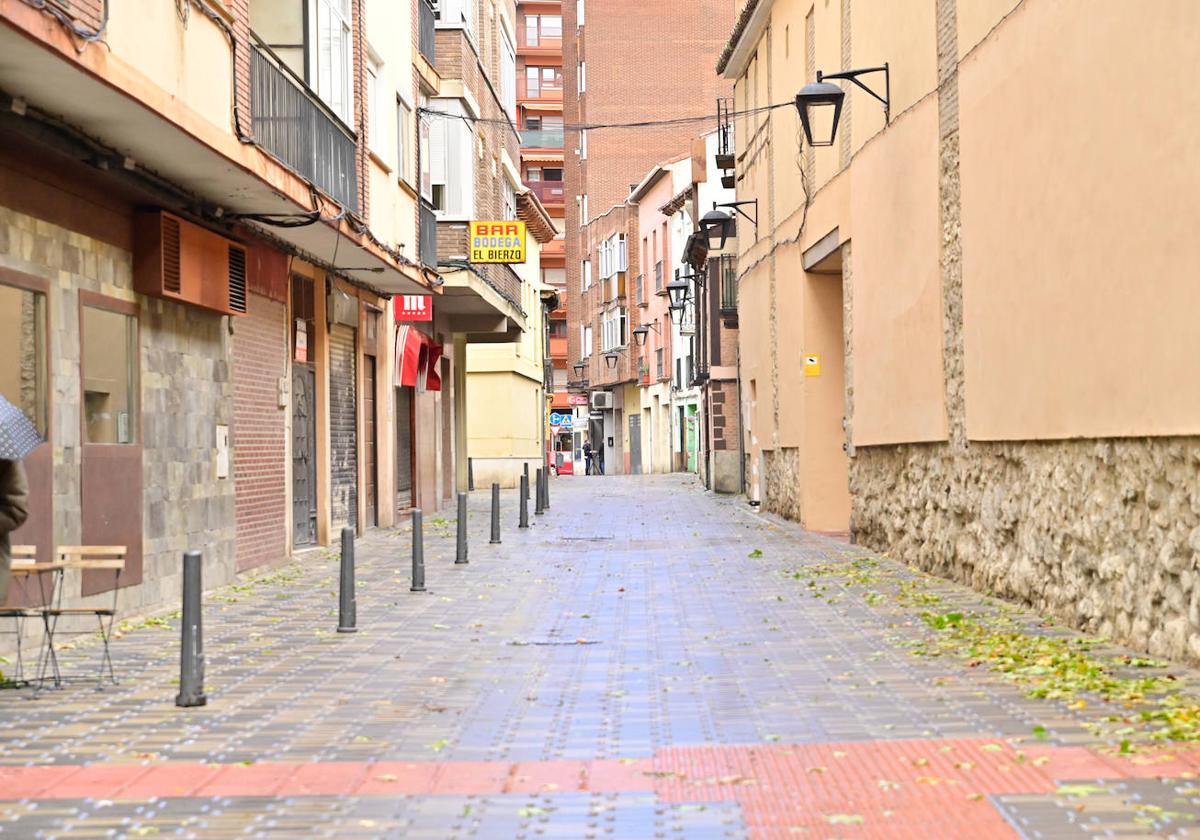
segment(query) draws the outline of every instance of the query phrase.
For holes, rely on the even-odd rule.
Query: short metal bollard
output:
[[[473,458],[468,458],[468,488],[471,492],[475,490],[475,485],[473,469]]]
[[[351,527],[344,527],[341,532],[340,588],[339,595],[339,617],[337,633],[356,633],[356,588],[354,547],[355,529]]]
[[[423,550],[423,528],[422,511],[415,508],[412,512],[412,584],[409,591],[416,592],[425,592],[425,574]]]
[[[492,490],[491,513],[491,532],[489,544],[501,544],[500,518],[500,487],[499,483],[492,483]]]
[[[198,551],[188,551],[183,554],[182,640],[181,655],[180,690],[174,702],[181,707],[205,706],[207,701],[203,686],[205,669],[202,636],[202,554]]]
[[[467,509],[468,493],[459,491],[458,498],[457,527],[456,564],[468,564]]]
[[[548,511],[550,508],[550,495],[549,491],[550,487],[551,470],[547,470],[544,478],[543,487],[543,508]]]
[[[543,469],[539,468],[536,471],[536,483],[534,492],[535,498],[535,515],[539,516],[544,514],[543,499],[543,484],[544,478]]]
[[[522,485],[522,498],[528,501],[530,490],[529,478],[530,478],[528,461],[523,464],[523,472],[524,482]]]
[[[528,476],[522,475],[520,480],[519,499],[519,528],[524,529],[529,527],[529,515],[528,511],[529,489]]]

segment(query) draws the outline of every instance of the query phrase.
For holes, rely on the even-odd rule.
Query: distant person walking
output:
[[[42,442],[33,425],[17,407],[4,398],[0,396],[0,606],[6,601],[10,576],[11,562],[11,533],[20,527],[28,517],[28,485],[24,469],[20,461]]]
[[[590,440],[585,440],[583,447],[583,452],[585,460],[585,475],[592,475],[594,454]]]

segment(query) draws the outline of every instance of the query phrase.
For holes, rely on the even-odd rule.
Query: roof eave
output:
[[[758,41],[766,27],[773,0],[747,0],[718,62],[717,71],[723,78],[736,79],[743,73]]]

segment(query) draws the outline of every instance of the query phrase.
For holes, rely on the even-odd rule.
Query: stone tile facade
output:
[[[141,438],[143,449],[143,583],[121,591],[120,611],[135,612],[179,601],[182,551],[192,548],[205,551],[205,584],[216,584],[233,578],[234,536],[233,481],[215,478],[215,426],[232,422],[231,347],[226,317],[139,295],[132,290],[132,257],[130,251],[0,205],[0,266],[48,280],[50,439],[53,449],[53,511],[33,513],[53,516],[54,545],[82,543],[81,458],[82,454],[79,307],[81,289],[139,305]],[[79,578],[67,575],[63,605],[81,603]]]

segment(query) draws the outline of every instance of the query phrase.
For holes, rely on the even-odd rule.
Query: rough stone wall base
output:
[[[800,492],[801,482],[801,461],[798,448],[782,448],[773,450],[763,450],[765,473],[763,484],[766,494],[763,505],[767,511],[798,522],[802,521],[802,508]]]
[[[1200,437],[997,443],[973,443],[957,458],[946,444],[859,448],[851,464],[852,528],[857,542],[982,590],[1020,601],[1072,625],[1166,658],[1200,660]]]

